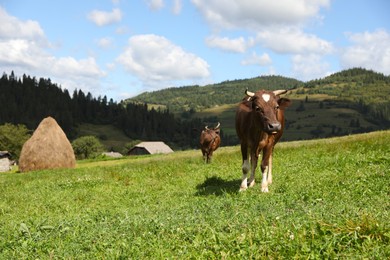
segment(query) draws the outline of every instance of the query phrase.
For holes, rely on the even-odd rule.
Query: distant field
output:
[[[128,137],[120,130],[112,125],[101,125],[85,124],[81,124],[78,129],[79,133],[79,136],[84,136],[91,135],[99,138],[100,142],[106,147],[107,151],[110,151],[112,147],[115,151],[122,152],[125,146],[125,144],[133,141]]]
[[[242,193],[238,192],[241,175],[241,160],[238,146],[224,147],[217,150],[211,164],[204,164],[199,150],[179,152],[167,155],[141,156],[109,161],[78,161],[76,169],[39,171],[26,173],[0,173],[0,259],[390,259],[390,130],[366,134],[319,140],[283,142],[276,146],[274,160],[274,181],[268,194],[261,193],[259,184],[262,180],[259,173],[256,179],[257,185]]]
[[[203,118],[213,116],[217,116],[221,124],[221,128],[222,128],[225,134],[231,135],[235,135],[235,122],[234,122],[236,107],[237,109],[237,104],[231,104],[227,105],[217,106],[212,108],[206,109],[200,112],[195,113],[194,116],[195,117]]]

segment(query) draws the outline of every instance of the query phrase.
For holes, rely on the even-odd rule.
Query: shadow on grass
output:
[[[195,195],[198,196],[206,196],[213,195],[220,196],[224,194],[224,193],[233,194],[237,194],[239,190],[240,182],[240,180],[223,180],[222,178],[215,176],[207,178],[203,183],[197,185],[197,190],[198,190]]]

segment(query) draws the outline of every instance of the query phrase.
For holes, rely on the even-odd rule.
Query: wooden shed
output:
[[[10,159],[11,158],[11,154],[7,151],[0,151],[0,172],[6,172],[10,170],[11,169],[11,165],[12,163]]]
[[[128,155],[138,155],[157,154],[161,154],[172,153],[173,151],[170,147],[163,142],[159,141],[154,141],[156,142],[142,142],[138,144],[133,147],[128,151]]]

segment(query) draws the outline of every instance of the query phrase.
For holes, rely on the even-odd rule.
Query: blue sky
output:
[[[148,91],[196,84],[203,85],[228,80],[250,78],[263,75],[280,75],[305,81],[323,77],[338,71],[354,67],[362,67],[390,75],[390,1],[384,0],[219,0],[140,0],[136,1],[114,0],[83,0],[79,1],[63,0],[0,0],[0,71],[9,74],[13,70],[17,76],[27,75],[47,78],[72,92],[75,88],[91,93],[95,97],[104,95],[117,101]]]

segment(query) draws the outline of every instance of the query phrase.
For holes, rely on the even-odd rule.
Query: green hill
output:
[[[289,132],[286,137],[291,140],[299,138],[303,139],[334,136],[371,131],[389,128],[390,124],[390,83],[390,77],[379,73],[358,68],[348,70],[336,73],[325,78],[308,82],[302,86],[290,92],[287,96],[294,101],[294,105],[286,111],[286,116],[289,121]]]
[[[263,76],[254,78],[221,82],[221,83],[203,86],[188,86],[176,88],[170,88],[152,92],[146,92],[132,98],[126,100],[125,102],[144,103],[151,105],[159,106],[164,108],[168,108],[172,112],[177,113],[201,111],[205,109],[226,104],[233,104],[240,100],[246,88],[252,90],[264,88],[273,90],[280,89],[290,89],[295,88],[303,84],[303,82],[293,79],[280,76]]]
[[[336,73],[323,79],[311,81],[305,84],[304,93],[310,95],[323,94],[328,95],[339,100],[348,101],[352,103],[361,113],[368,114],[372,117],[379,120],[390,121],[390,77],[373,71],[359,68],[356,68]]]
[[[293,105],[286,110],[287,125],[283,140],[297,140],[346,135],[354,133],[367,132],[390,128],[390,77],[373,71],[359,68],[355,68],[336,73],[321,79],[305,82],[279,76],[265,76],[249,79],[222,82],[214,85],[171,88],[153,92],[146,92],[125,102],[138,102],[169,109],[182,119],[199,117],[208,122],[220,121],[223,133],[228,140],[225,145],[232,144],[237,141],[235,136],[234,123],[235,110],[238,103],[241,99],[246,88],[252,91],[260,89],[287,89],[291,90],[284,96],[292,99]]]

